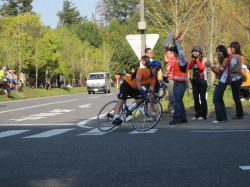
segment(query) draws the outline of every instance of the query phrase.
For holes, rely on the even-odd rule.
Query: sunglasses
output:
[[[155,70],[157,71],[161,70],[159,68],[155,67]]]

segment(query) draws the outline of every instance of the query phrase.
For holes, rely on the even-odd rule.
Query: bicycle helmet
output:
[[[156,60],[154,60],[150,62],[149,66],[151,67],[151,66],[155,67],[156,66],[160,68],[161,70],[162,67],[160,62]]]

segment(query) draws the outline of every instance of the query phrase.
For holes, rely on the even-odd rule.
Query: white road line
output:
[[[30,130],[10,130],[6,131],[0,133],[0,138],[11,136],[23,133],[28,131]]]
[[[250,132],[250,130],[199,130],[195,131],[190,131],[190,132],[205,133],[221,133],[236,132]]]
[[[128,134],[149,134],[154,133],[159,129],[151,129],[149,130],[144,132],[140,132],[136,130],[133,131]]]
[[[23,137],[24,138],[44,138],[51,137],[57,135],[73,130],[75,128],[71,128],[67,129],[55,129],[51,130],[41,133],[34,135]]]
[[[11,112],[21,110],[32,108],[34,108],[44,106],[51,105],[55,104],[62,103],[70,102],[78,100],[79,99],[73,99],[75,100],[70,100],[57,102],[49,103],[38,105],[31,106],[22,108],[14,109],[13,110],[1,111],[0,114],[3,113]]]
[[[89,99],[99,98],[101,96],[92,96],[94,97],[89,97]]]
[[[105,96],[109,96],[114,94],[112,93],[108,93],[110,94],[106,94]]]
[[[94,119],[96,119],[96,117],[92,117],[94,118],[87,119],[82,121],[77,124],[78,127],[87,128],[92,128],[94,127],[85,126],[85,124]]]
[[[239,165],[240,169],[245,170],[250,170],[250,166],[240,166]]]
[[[94,129],[85,133],[83,133],[76,136],[90,135],[102,135],[110,132],[118,128],[119,127],[116,127],[111,130],[107,132],[103,132],[101,131],[97,128]]]
[[[85,104],[77,107],[83,108],[86,108],[91,107],[92,103],[88,103],[90,104]]]
[[[16,124],[0,124],[0,127],[5,126],[57,126],[55,125],[64,126],[74,126],[75,124],[76,123],[72,123],[70,124],[71,123],[66,124],[68,123],[62,124],[57,123],[59,124],[33,124],[35,123],[29,124],[20,124],[14,123]]]

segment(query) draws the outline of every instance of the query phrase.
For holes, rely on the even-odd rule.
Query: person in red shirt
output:
[[[174,113],[174,90],[173,92],[174,85],[173,74],[174,70],[174,66],[176,59],[176,58],[173,51],[173,47],[167,47],[164,54],[164,57],[166,65],[165,74],[164,72],[165,81],[167,82],[168,100],[169,101],[168,110],[169,113]]]
[[[206,58],[202,56],[202,50],[200,46],[194,46],[191,53],[192,59],[189,63],[188,65],[188,69],[193,71],[192,72],[191,83],[192,84],[193,96],[194,101],[195,115],[191,120],[203,120],[207,118],[207,114],[208,112],[206,96],[207,90],[207,76],[205,63],[207,62]]]

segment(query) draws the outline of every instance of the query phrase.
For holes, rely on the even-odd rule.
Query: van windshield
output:
[[[89,76],[89,80],[102,79],[104,79],[104,75],[102,74],[90,74]]]

